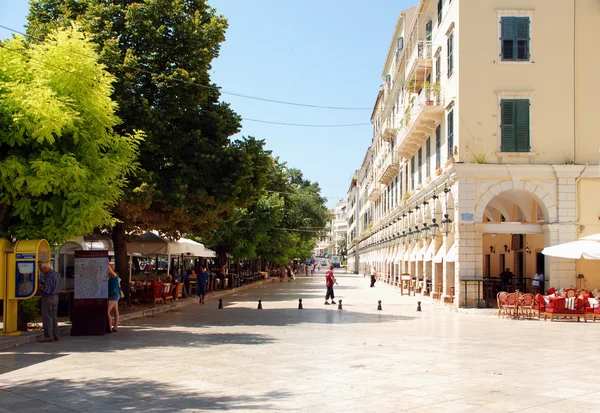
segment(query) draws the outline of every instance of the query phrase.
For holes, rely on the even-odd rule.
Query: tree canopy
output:
[[[115,113],[116,105],[111,99],[112,85],[115,79],[99,61],[90,42],[76,29],[70,28],[49,33],[44,43],[29,45],[22,36],[0,43],[0,164],[0,235],[9,238],[46,238],[52,242],[60,242],[77,235],[88,233],[98,226],[111,224],[114,220],[109,211],[122,194],[128,177],[136,168],[136,153],[142,136],[133,130],[131,136],[114,132],[122,122]],[[90,58],[78,58],[76,54],[84,54]],[[74,54],[64,54],[65,49],[71,50]]]
[[[306,258],[311,256],[317,236],[326,224],[328,217],[328,212],[324,204],[326,200],[321,196],[318,184],[305,180],[299,170],[288,168],[274,158],[265,190],[258,201],[247,207],[237,208],[231,218],[223,222],[204,242],[219,252],[227,252],[239,259],[252,259],[260,257],[277,264],[283,264],[294,258]]]

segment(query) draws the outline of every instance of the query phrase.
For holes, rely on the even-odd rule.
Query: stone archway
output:
[[[531,182],[515,181],[505,181],[490,187],[480,198],[475,208],[474,215],[474,221],[476,224],[485,222],[484,218],[488,205],[492,199],[503,193],[513,191],[521,191],[527,193],[541,205],[545,223],[554,223],[558,221],[558,210],[552,196],[541,187]]]

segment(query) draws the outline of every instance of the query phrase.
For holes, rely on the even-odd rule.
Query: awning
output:
[[[445,255],[445,248],[444,244],[442,244],[435,255],[433,259],[434,262],[437,263],[442,263],[443,260]]]
[[[593,260],[600,260],[600,234],[595,234],[595,235],[584,237],[576,241],[569,242],[544,248],[542,252],[544,255],[563,258],[576,259],[583,258]]]
[[[436,249],[435,244],[436,244],[435,240],[432,240],[429,245],[426,252],[425,252],[423,260],[426,262],[432,261],[434,257],[436,254]]]
[[[456,262],[457,258],[457,244],[458,243],[454,242],[446,254],[444,258],[445,261],[448,262]]]
[[[215,257],[215,252],[207,248],[202,244],[192,240],[184,238],[174,241],[170,241],[161,237],[157,234],[152,232],[148,232],[135,237],[133,240],[127,243],[128,252],[149,255],[161,254],[162,255],[185,255],[191,257],[203,257],[210,258]]]
[[[409,247],[406,247],[405,250],[403,257],[403,261],[407,262],[408,261],[409,261],[410,256]]]
[[[421,248],[420,248],[418,243],[417,243],[412,250],[411,254],[410,255],[410,260],[413,261],[418,261],[418,256],[420,253]]]
[[[398,247],[398,249],[395,258],[395,263],[399,263],[402,261],[403,257],[403,247]]]
[[[418,253],[417,251],[416,260],[419,261],[423,261],[423,258],[425,253],[427,249],[427,246],[425,245],[423,245],[423,247],[419,249]]]

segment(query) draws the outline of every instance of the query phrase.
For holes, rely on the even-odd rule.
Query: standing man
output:
[[[42,315],[44,335],[44,339],[40,341],[45,343],[50,342],[59,341],[59,333],[57,315],[58,302],[59,300],[58,296],[60,288],[60,276],[57,272],[53,270],[49,262],[44,262],[40,264],[40,269],[44,276],[44,281],[42,303]]]
[[[210,278],[209,274],[204,266],[200,266],[200,272],[197,279],[198,285],[199,304],[204,304],[205,302],[205,298],[207,286],[207,283]]]
[[[514,276],[514,275],[510,270],[510,268],[506,268],[500,275],[501,283],[501,290],[503,291],[507,291],[507,287],[512,284],[512,280]]]
[[[332,303],[331,304],[335,304],[334,298],[334,294],[333,285],[338,283],[336,282],[333,272],[334,267],[331,265],[329,270],[326,273],[326,286],[327,288],[325,305],[330,305],[328,301],[331,296]]]
[[[370,286],[371,288],[375,286],[376,280],[376,270],[375,266],[373,266],[371,267],[370,278],[371,282]]]

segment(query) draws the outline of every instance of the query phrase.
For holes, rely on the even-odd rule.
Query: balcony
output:
[[[379,183],[374,183],[369,193],[368,200],[369,198],[369,201],[373,202],[377,200],[381,194],[381,191]]]
[[[380,175],[379,176],[379,182],[384,185],[387,186],[394,178],[397,175],[399,168],[397,157],[395,157],[393,152],[390,152],[386,157],[379,171]]]
[[[436,94],[428,93],[423,89],[420,94],[415,97],[412,105],[406,113],[403,125],[399,132],[396,149],[396,154],[408,158],[412,157],[425,142],[429,136],[434,136],[436,127],[443,121],[445,111],[444,106],[443,91]]]
[[[392,119],[388,118],[383,127],[382,139],[385,141],[390,142],[395,138],[397,132],[395,127],[394,122]]]
[[[432,72],[433,51],[432,53],[433,46],[431,41],[417,41],[415,46],[413,49],[407,65],[407,79],[415,79],[414,91],[419,91],[428,75]]]

